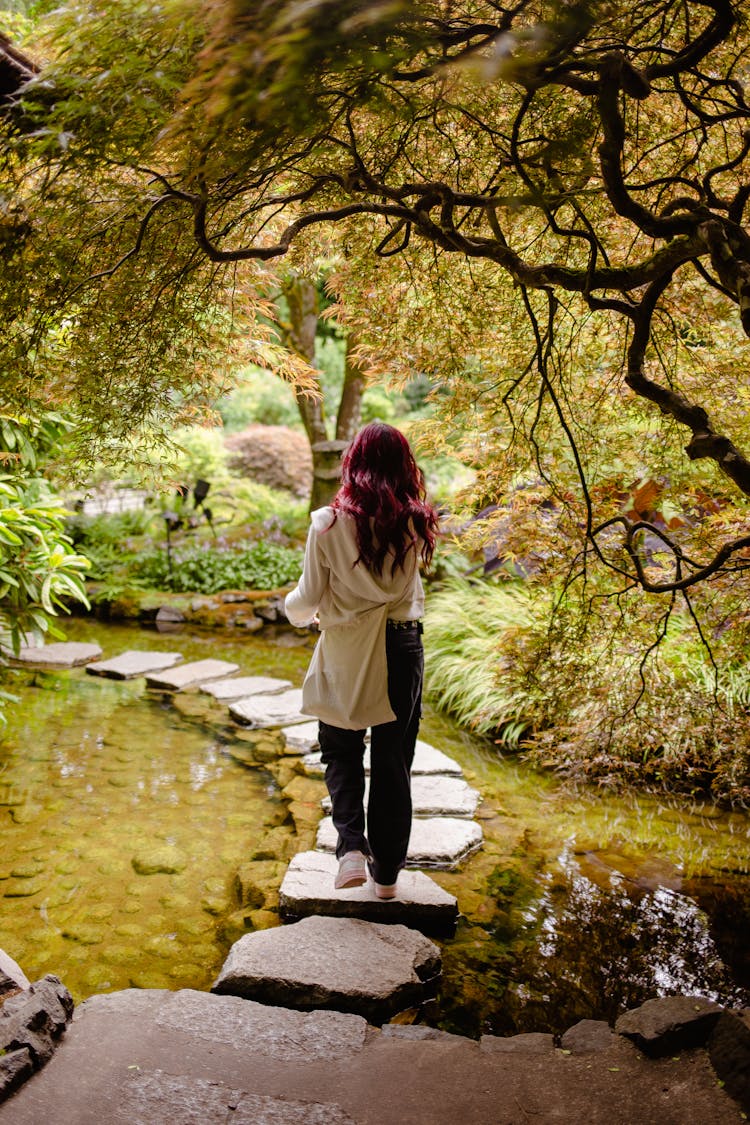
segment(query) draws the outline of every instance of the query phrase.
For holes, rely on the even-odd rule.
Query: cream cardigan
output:
[[[303,713],[312,715],[327,723],[345,729],[362,729],[396,719],[388,701],[385,635],[387,619],[410,620],[423,616],[424,598],[416,551],[409,551],[403,568],[392,574],[388,559],[379,577],[359,562],[354,519],[340,513],[333,524],[333,509],[326,507],[313,511],[306,549],[303,573],[296,588],[285,599],[285,612],[292,625],[308,626],[318,614],[321,631],[303,686]]]

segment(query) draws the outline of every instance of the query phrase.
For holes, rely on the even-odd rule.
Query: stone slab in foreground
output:
[[[225,661],[212,659],[205,659],[184,664],[172,670],[145,676],[148,687],[169,691],[179,691],[212,680],[228,677],[239,669],[239,665]]]
[[[132,989],[93,997],[78,1006],[73,1019],[49,1063],[0,1107],[1,1125],[238,1125],[339,1125],[348,1118],[357,1125],[479,1125],[532,1122],[566,1125],[710,1125],[741,1125],[741,1110],[720,1085],[704,1051],[700,1049],[652,1062],[620,1035],[595,1057],[563,1052],[512,1051],[499,1056],[470,1039],[446,1035],[424,1026],[391,1025],[380,1032],[355,1015],[326,1011],[300,1012],[206,992]]]
[[[256,695],[230,702],[229,711],[232,718],[238,723],[255,727],[276,727],[288,724],[305,723],[309,721],[309,717],[302,714],[300,710],[302,703],[302,689],[293,689],[282,693]]]
[[[244,676],[218,680],[208,683],[201,684],[200,690],[211,695],[218,701],[231,701],[259,694],[276,694],[291,688],[291,681],[265,676]]]
[[[431,775],[415,775],[412,779],[411,791],[413,815],[418,818],[441,816],[468,818],[472,817],[476,811],[481,795],[461,778],[429,774]],[[321,802],[325,813],[331,813],[331,799],[327,795]],[[369,792],[369,782],[365,791],[365,804],[367,803]]]
[[[481,847],[483,836],[481,826],[474,821],[448,817],[413,819],[406,866],[419,868],[452,869],[468,856]],[[324,852],[335,853],[337,834],[331,818],[327,816],[319,825],[315,847]]]
[[[97,661],[88,665],[86,671],[91,674],[115,679],[124,680],[154,673],[170,668],[182,661],[182,654],[173,652],[129,650],[116,657],[103,661]]]
[[[81,642],[60,642],[37,646],[22,646],[18,654],[7,653],[10,661],[26,664],[55,667],[73,667],[80,666],[97,659],[102,655],[102,649],[98,644]]]
[[[427,775],[442,775],[460,777],[463,771],[458,763],[447,755],[422,740],[417,740],[414,759],[411,771],[412,776]],[[311,776],[323,776],[324,772],[319,750],[306,753],[304,760],[305,771]],[[317,723],[309,725],[314,728],[314,737],[310,737],[308,748],[302,745],[302,739],[297,745],[301,751],[317,746]],[[370,751],[368,746],[365,751],[364,762],[366,773],[370,772]]]
[[[212,991],[299,1009],[323,1008],[355,1013],[379,1024],[398,1012],[417,1005],[433,993],[441,965],[440,949],[420,933],[400,925],[383,925],[352,918],[315,917],[289,925],[244,935],[232,947]]]
[[[458,911],[456,898],[423,873],[416,871],[403,871],[399,874],[397,899],[386,901],[376,899],[371,881],[360,887],[337,890],[333,886],[338,863],[334,855],[310,851],[293,856],[282,882],[279,897],[280,914],[286,918],[300,918],[316,915],[336,917],[355,917],[370,921],[406,925],[427,933],[451,933],[456,923]]]

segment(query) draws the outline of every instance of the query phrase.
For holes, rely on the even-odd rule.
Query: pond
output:
[[[0,943],[34,979],[49,971],[61,976],[78,1001],[94,993],[133,987],[209,988],[231,944],[248,926],[273,924],[267,899],[277,890],[285,863],[273,861],[280,840],[292,851],[309,846],[323,784],[310,782],[313,800],[289,802],[277,764],[278,744],[272,732],[246,733],[212,720],[187,696],[178,708],[140,681],[115,682],[73,671],[32,671],[9,671],[6,685],[19,696],[0,747]],[[652,996],[674,992],[699,993],[729,1004],[750,1003],[750,817],[678,800],[575,789],[525,767],[426,707],[421,736],[457,760],[484,798],[479,811],[485,846],[456,872],[435,872],[435,879],[457,896],[462,914],[456,934],[443,942],[444,976],[439,1002],[428,1018],[439,1026],[470,1035],[563,1030],[581,1018],[608,1019]],[[187,660],[213,656],[236,661],[246,674],[270,674],[301,682],[310,647],[287,632],[271,638],[191,632],[164,634],[76,619],[67,629],[69,639],[97,639],[108,657],[131,647],[180,651]],[[250,862],[269,884],[249,896],[243,874]]]

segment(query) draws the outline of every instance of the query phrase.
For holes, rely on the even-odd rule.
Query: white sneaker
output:
[[[391,900],[397,898],[397,885],[396,883],[388,885],[380,884],[374,881],[375,896],[381,900]]]
[[[342,889],[363,886],[367,880],[366,857],[361,851],[351,851],[340,858],[338,871],[334,883],[335,889]]]

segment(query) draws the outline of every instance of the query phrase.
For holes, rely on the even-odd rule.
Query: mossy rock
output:
[[[165,846],[144,850],[133,856],[131,862],[134,870],[140,875],[167,874],[177,874],[183,871],[187,865],[187,856],[174,846],[166,845]]]

